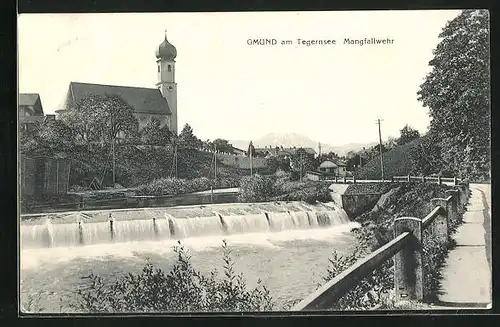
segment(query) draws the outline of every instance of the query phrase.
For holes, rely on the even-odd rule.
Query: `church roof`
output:
[[[43,109],[42,107],[40,95],[37,93],[20,93],[19,96],[19,106],[32,106],[35,114],[44,116],[43,115]]]
[[[133,107],[135,113],[170,115],[172,114],[167,102],[163,97],[159,89],[152,88],[121,86],[96,84],[89,83],[71,82],[66,95],[61,106],[61,109],[69,109],[69,104],[77,102],[86,96],[93,94],[110,94],[119,96],[131,106]]]

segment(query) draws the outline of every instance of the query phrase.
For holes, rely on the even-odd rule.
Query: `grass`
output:
[[[421,139],[417,139],[413,141],[395,148],[387,152],[383,153],[384,171],[385,177],[398,176],[403,176],[411,174],[413,167],[410,154],[411,150],[421,142]],[[355,172],[356,179],[380,179],[381,175],[380,156],[377,156]]]

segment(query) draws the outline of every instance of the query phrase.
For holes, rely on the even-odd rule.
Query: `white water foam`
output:
[[[109,256],[132,259],[137,257],[138,253],[153,253],[157,255],[171,253],[179,237],[160,241],[149,241],[95,244],[84,246],[78,246],[43,248],[30,248],[22,249],[20,256],[21,269],[36,269],[44,264],[52,264],[56,265],[73,260],[89,259],[106,261]],[[182,244],[191,251],[204,251],[211,248],[217,248],[222,246],[222,240],[225,239],[229,245],[239,245],[262,246],[271,249],[281,249],[280,243],[298,240],[314,240],[335,243],[338,237],[354,228],[359,227],[358,223],[351,222],[346,224],[331,226],[327,228],[319,228],[303,230],[299,229],[276,232],[263,232],[227,235],[192,237],[181,240]]]
[[[265,215],[266,214],[253,214],[249,215],[240,215],[224,216],[223,220],[227,226],[227,232],[230,234],[238,234],[260,232],[266,232],[270,231],[269,224]]]

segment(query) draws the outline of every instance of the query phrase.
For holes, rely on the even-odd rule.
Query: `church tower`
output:
[[[167,102],[172,114],[169,127],[172,133],[176,135],[178,134],[177,119],[177,84],[175,81],[175,59],[177,55],[176,49],[167,39],[167,35],[165,30],[165,40],[160,44],[156,50],[157,65],[158,73],[158,80],[157,85]]]

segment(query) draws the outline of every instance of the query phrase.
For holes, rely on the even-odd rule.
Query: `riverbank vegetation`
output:
[[[305,181],[302,182],[293,180],[292,174],[281,171],[269,176],[255,176],[242,178],[240,184],[239,199],[243,202],[283,201],[304,201],[308,203],[323,202],[331,202],[330,192],[328,188],[330,184],[325,182]]]

